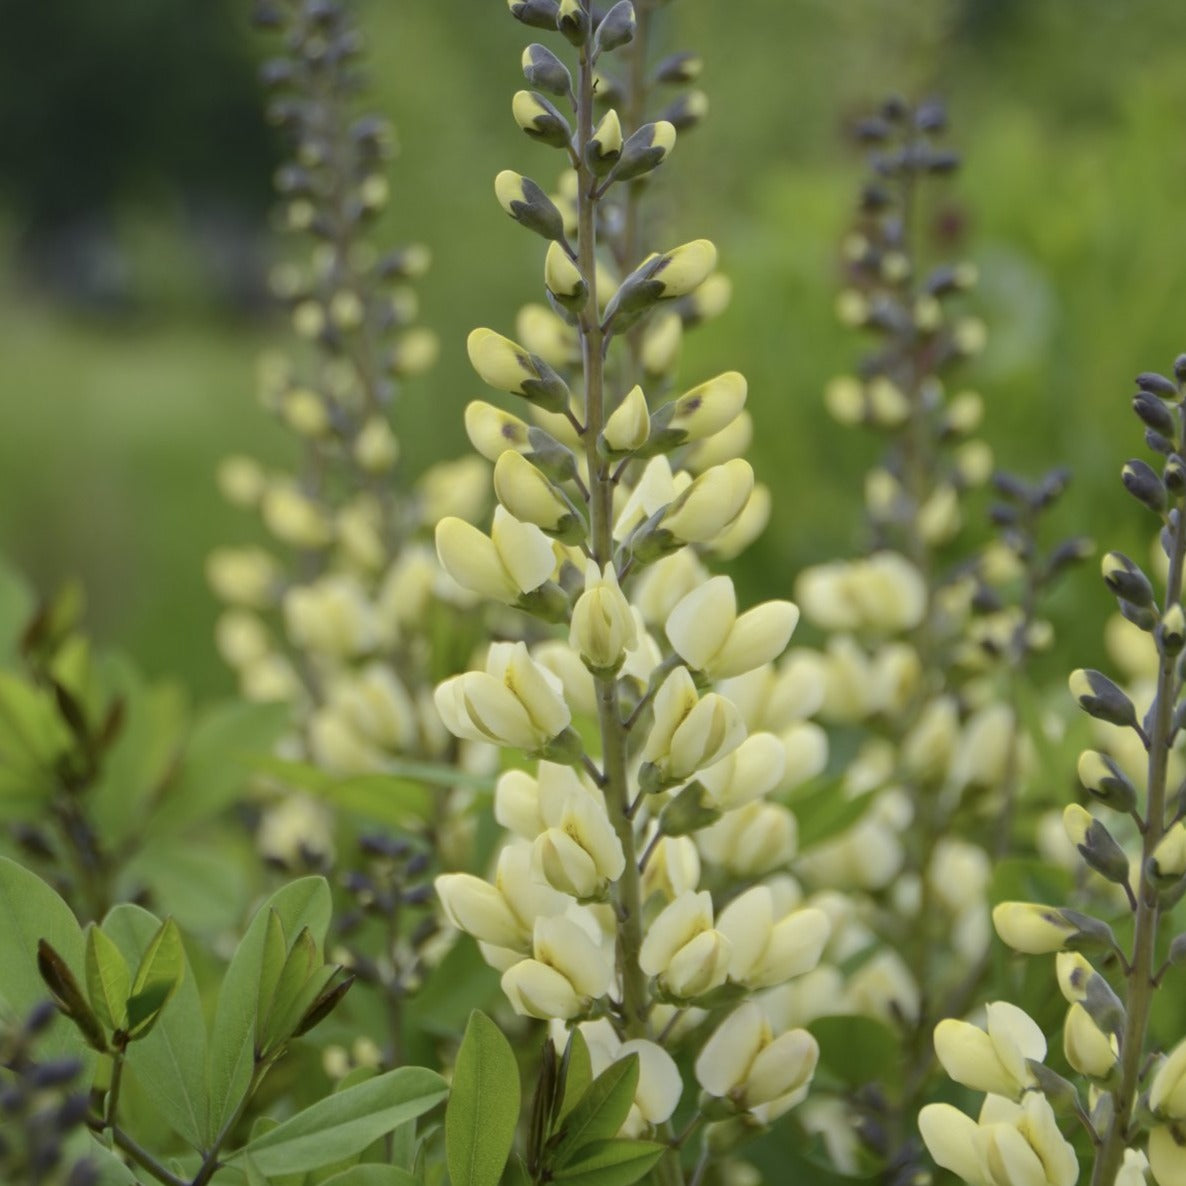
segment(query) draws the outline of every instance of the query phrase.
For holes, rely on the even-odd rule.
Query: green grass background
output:
[[[823,384],[857,357],[860,341],[833,321],[838,239],[847,225],[862,165],[840,136],[844,121],[891,91],[945,96],[966,168],[943,195],[967,216],[967,250],[985,279],[975,305],[990,327],[989,351],[963,377],[987,399],[986,435],[1003,466],[1026,473],[1066,463],[1076,474],[1059,526],[1145,557],[1150,523],[1118,486],[1120,465],[1143,448],[1127,399],[1137,370],[1166,366],[1186,345],[1186,7],[1175,0],[984,0],[977,4],[898,0],[674,0],[663,12],[662,35],[672,49],[699,49],[712,108],[707,124],[677,144],[656,199],[669,222],[671,243],[703,234],[716,240],[736,291],[729,313],[691,339],[683,372],[690,382],[730,367],[747,373],[758,431],[751,461],[777,497],[772,528],[736,568],[750,596],[785,594],[800,567],[860,545],[860,483],[876,443],[831,425],[820,408]],[[121,236],[135,275],[140,310],[131,317],[98,320],[48,303],[14,281],[0,284],[0,548],[45,587],[74,574],[86,583],[99,636],[126,646],[152,671],[180,673],[201,694],[230,686],[210,641],[215,608],[201,577],[208,549],[249,536],[249,524],[219,501],[212,479],[219,457],[238,450],[282,461],[288,442],[253,401],[253,362],[261,350],[290,342],[284,322],[229,314],[210,299],[167,194],[135,197],[120,212]],[[442,359],[432,374],[407,386],[399,418],[407,458],[414,471],[465,448],[460,411],[482,389],[465,362],[464,334],[477,323],[509,331],[517,304],[537,297],[544,245],[507,221],[492,197],[492,176],[506,166],[550,182],[559,160],[517,133],[508,111],[528,33],[509,18],[502,0],[374,0],[362,5],[376,105],[396,121],[402,146],[384,233],[431,244],[436,264],[422,287],[423,319],[442,336]],[[1108,599],[1091,571],[1066,584],[1053,607],[1063,638],[1055,666],[1097,662]]]

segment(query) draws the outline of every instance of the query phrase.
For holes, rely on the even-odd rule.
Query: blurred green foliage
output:
[[[1186,103],[1186,7],[1174,0],[844,0],[748,0],[744,5],[681,0],[662,10],[668,47],[701,50],[712,109],[707,123],[679,144],[660,184],[673,238],[712,236],[736,288],[729,313],[690,339],[683,366],[689,382],[731,366],[747,373],[758,433],[750,459],[775,492],[774,522],[739,571],[749,593],[784,594],[801,566],[860,545],[861,480],[878,442],[859,448],[822,413],[822,386],[857,357],[860,345],[831,315],[840,271],[837,244],[850,216],[861,166],[841,136],[846,121],[894,90],[945,95],[966,167],[931,214],[967,228],[962,251],[980,265],[984,283],[975,303],[991,329],[988,351],[965,375],[987,397],[987,435],[1003,467],[1030,473],[1063,462],[1076,473],[1059,525],[1144,558],[1149,524],[1119,489],[1120,464],[1141,450],[1139,429],[1126,409],[1132,374],[1168,364],[1186,344],[1179,327],[1186,302],[1186,222],[1180,215],[1186,160],[1179,125]],[[152,672],[181,671],[201,693],[229,686],[210,641],[215,607],[201,580],[202,558],[213,545],[247,539],[252,529],[219,501],[212,479],[219,458],[234,450],[277,459],[283,440],[253,400],[253,360],[261,349],[290,344],[286,325],[220,313],[202,287],[202,251],[183,236],[167,195],[144,194],[118,220],[140,312],[118,323],[83,319],[8,283],[0,305],[0,546],[44,586],[78,574],[89,588],[98,633],[123,641]],[[482,389],[465,362],[464,334],[477,323],[508,331],[519,303],[539,297],[543,247],[528,247],[493,201],[491,178],[508,166],[551,183],[559,159],[519,136],[508,111],[524,36],[498,0],[427,4],[371,0],[364,15],[375,105],[395,118],[402,140],[388,221],[392,240],[424,240],[436,258],[423,290],[424,320],[441,334],[444,353],[435,371],[407,386],[399,418],[407,456],[414,469],[463,449],[460,409]],[[1087,570],[1066,583],[1055,609],[1063,644],[1052,669],[1100,661],[1099,627],[1111,602]],[[170,132],[181,143],[197,131],[178,122]],[[55,53],[49,36],[35,51],[47,62]],[[19,229],[10,209],[5,239]]]

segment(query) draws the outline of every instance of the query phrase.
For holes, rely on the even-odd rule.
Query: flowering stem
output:
[[[1158,892],[1145,873],[1152,855],[1165,832],[1167,766],[1171,745],[1174,704],[1181,685],[1176,674],[1176,655],[1161,654],[1152,731],[1148,746],[1147,800],[1142,843],[1142,858],[1132,955],[1127,968],[1128,987],[1125,1022],[1120,1041],[1121,1069],[1120,1084],[1114,1096],[1114,1111],[1094,1165],[1090,1186],[1113,1186],[1123,1158],[1138,1093],[1141,1066],[1155,982],[1154,969],[1155,947],[1160,911]],[[1165,599],[1167,609],[1181,599],[1184,554],[1186,550],[1186,518],[1181,507],[1173,530]]]
[[[621,1009],[623,1027],[628,1038],[650,1037],[648,984],[638,960],[642,944],[641,881],[634,829],[630,813],[630,793],[626,768],[626,731],[622,718],[616,677],[595,676],[602,751],[603,785],[608,813],[623,850],[625,869],[613,888],[617,930],[617,962],[622,992]],[[606,335],[599,318],[596,270],[596,179],[583,159],[578,170],[578,266],[588,286],[588,301],[578,321],[586,383],[583,439],[588,475],[591,546],[595,563],[601,568],[613,561],[613,480],[606,462],[599,456],[597,442],[605,424],[604,379]],[[594,69],[593,56],[593,21],[588,0],[581,1],[588,17],[589,32],[580,54],[577,105],[577,144],[589,144],[593,134]],[[682,1186],[683,1178],[675,1151],[662,1158],[654,1171],[658,1186]]]
[[[126,1133],[118,1127],[112,1127],[110,1131],[115,1145],[146,1172],[166,1186],[188,1186],[185,1180],[174,1174],[151,1154],[140,1146]],[[102,1132],[106,1126],[106,1122],[95,1114],[87,1118],[87,1126],[94,1132]]]
[[[608,810],[625,855],[625,871],[615,887],[615,909],[618,920],[617,958],[622,981],[624,1023],[629,1037],[646,1037],[649,1007],[646,980],[637,961],[642,942],[640,881],[634,831],[628,815],[629,791],[626,773],[626,740],[620,712],[617,682],[613,676],[596,677],[598,713],[602,745],[603,782]],[[588,472],[591,543],[595,563],[600,567],[610,562],[613,554],[612,523],[613,485],[596,445],[604,424],[603,332],[599,323],[596,278],[596,199],[592,196],[594,177],[582,161],[578,189],[578,265],[589,287],[588,301],[579,322],[585,377],[585,420],[583,436]],[[584,145],[592,139],[594,76],[591,30],[580,57],[577,112],[577,142]]]

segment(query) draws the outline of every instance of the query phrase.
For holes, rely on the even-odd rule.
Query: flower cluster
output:
[[[528,135],[562,154],[567,167],[553,195],[518,173],[499,173],[494,194],[509,217],[548,240],[543,273],[549,304],[520,317],[517,341],[485,328],[469,335],[469,358],[484,382],[523,401],[527,418],[484,402],[469,405],[465,423],[476,449],[491,461],[498,505],[488,530],[452,516],[437,524],[438,557],[450,576],[476,593],[522,611],[522,624],[488,647],[478,666],[437,686],[435,704],[453,736],[522,750],[531,764],[504,772],[495,789],[494,815],[507,832],[491,882],[462,871],[437,878],[437,891],[449,920],[478,940],[516,1012],[580,1027],[597,1062],[639,1055],[638,1089],[624,1132],[634,1136],[665,1127],[684,1091],[670,1048],[713,1026],[694,1063],[707,1117],[765,1126],[803,1098],[819,1052],[810,1034],[779,1028],[749,995],[810,971],[818,961],[831,925],[822,910],[803,907],[794,884],[763,878],[781,868],[796,849],[796,819],[775,796],[818,772],[827,756],[821,732],[805,720],[819,698],[817,673],[780,660],[798,620],[796,606],[777,600],[740,612],[731,579],[707,572],[705,558],[733,555],[762,528],[769,504],[741,453],[750,437],[744,377],[730,371],[667,398],[682,330],[722,307],[727,287],[715,274],[717,250],[704,239],[646,254],[639,195],[705,104],[687,94],[656,120],[645,119],[648,8],[623,0],[602,15],[578,0],[510,0],[511,13],[527,25],[560,33],[576,50],[575,74],[548,46],[533,43],[522,56],[531,90],[515,95],[513,117]],[[657,84],[683,84],[697,72],[694,57],[676,54],[650,75]],[[664,1183],[682,1180],[674,1156],[658,1170]],[[620,91],[607,73],[615,63],[633,82]],[[611,105],[598,117],[594,96]]]
[[[1158,1186],[1173,1186],[1186,1180],[1186,1102],[1181,1098],[1186,1049],[1179,1032],[1164,1033],[1153,1011],[1153,995],[1182,955],[1181,935],[1168,940],[1157,934],[1186,889],[1186,829],[1181,785],[1169,766],[1180,725],[1186,622],[1181,602],[1186,529],[1183,525],[1185,483],[1179,479],[1184,433],[1181,405],[1186,374],[1186,355],[1176,362],[1173,379],[1152,372],[1138,376],[1133,408],[1146,427],[1146,442],[1161,459],[1159,472],[1139,458],[1123,467],[1126,489],[1160,520],[1157,582],[1127,556],[1111,552],[1103,559],[1103,579],[1146,652],[1142,665],[1152,678],[1134,686],[1138,701],[1099,670],[1078,670],[1070,677],[1070,693],[1109,740],[1128,733],[1133,738],[1081,754],[1078,774],[1092,808],[1073,802],[1063,813],[1064,830],[1083,873],[1111,893],[1089,893],[1090,914],[1067,905],[1020,901],[1001,902],[992,912],[996,933],[1011,949],[1033,957],[1056,953],[1057,981],[1068,1006],[1063,1031],[1063,1053],[1081,1082],[1072,1082],[1039,1065],[1046,1045],[1039,1032],[1012,1006],[997,1004],[998,1014],[1013,1018],[1011,1045],[995,1036],[990,1015],[988,1041],[969,1039],[946,1022],[935,1031],[935,1046],[947,1072],[963,1083],[993,1092],[1029,1090],[1022,1105],[1032,1117],[1022,1133],[1046,1170],[1038,1181],[1073,1183],[1077,1171],[1047,1113],[1051,1105],[1075,1115],[1092,1138],[1092,1183],[1139,1186],[1148,1168]],[[991,1137],[969,1131],[970,1120],[950,1107],[936,1106],[922,1111],[922,1133],[934,1157],[969,1182],[1022,1181],[1015,1164],[1012,1177],[992,1176]],[[982,1160],[977,1168],[967,1150],[974,1147]],[[1134,750],[1144,757],[1138,770]]]
[[[936,102],[912,106],[894,98],[856,128],[858,139],[872,146],[871,177],[862,190],[856,224],[843,244],[848,283],[837,304],[840,319],[871,334],[875,344],[854,373],[830,382],[825,405],[839,423],[876,432],[884,446],[864,485],[871,548],[861,557],[816,565],[800,574],[795,593],[806,620],[827,635],[822,649],[796,655],[819,671],[823,692],[816,715],[854,756],[832,790],[853,804],[845,826],[805,849],[795,870],[817,893],[842,890],[829,961],[862,960],[842,989],[826,967],[815,975],[819,990],[790,1003],[807,1020],[817,1011],[870,1013],[896,1029],[909,1065],[901,1094],[864,1129],[872,1150],[889,1163],[911,1166],[913,1117],[932,1065],[927,1037],[938,1018],[961,1014],[976,1000],[990,936],[987,894],[993,863],[1011,841],[1011,822],[1030,759],[1016,704],[1016,684],[1032,653],[1049,645],[1052,630],[1037,616],[1041,594],[1083,548],[1075,541],[1047,551],[1039,545],[1040,521],[1067,483],[1057,471],[1033,484],[993,471],[992,451],[978,436],[984,403],[973,390],[951,390],[950,375],[985,345],[985,327],[960,309],[977,276],[970,263],[927,263],[929,240],[921,206],[932,179],[954,173],[959,159],[942,144],[947,118]],[[989,511],[1000,537],[979,551],[966,544],[969,496],[991,478],[999,498]]]
[[[0,1142],[0,1169],[6,1182],[25,1182],[32,1186],[93,1186],[100,1181],[100,1168],[90,1159],[70,1156],[70,1136],[77,1135],[87,1121],[89,1098],[82,1084],[84,1065],[81,1059],[65,1057],[46,1059],[37,1057],[36,1045],[54,1019],[58,1010],[49,1000],[34,1009],[21,1023],[0,1027],[0,1066],[5,1072],[0,1103],[5,1114],[4,1135]]]
[[[233,504],[256,513],[272,544],[218,549],[207,560],[208,582],[227,607],[217,623],[217,644],[248,700],[291,704],[294,728],[281,756],[341,777],[390,769],[393,758],[457,758],[431,707],[431,678],[460,662],[442,649],[444,637],[464,655],[470,635],[456,607],[473,601],[440,572],[431,543],[430,529],[447,514],[477,515],[486,500],[487,467],[477,459],[433,467],[414,484],[404,478],[392,415],[401,382],[431,366],[438,349],[433,333],[416,325],[418,302],[412,283],[429,265],[428,249],[416,244],[382,252],[369,230],[388,202],[386,166],[395,142],[386,120],[357,110],[362,42],[342,0],[280,0],[259,5],[259,19],[284,35],[285,54],[264,64],[263,77],[273,94],[268,113],[290,136],[294,156],[276,174],[282,224],[311,244],[306,260],[279,264],[272,285],[304,344],[301,358],[268,357],[260,366],[260,399],[297,440],[300,460],[295,473],[267,469],[250,456],[230,457],[217,475],[222,492]],[[327,858],[331,823],[320,803],[290,797],[279,804],[260,836],[268,856],[290,864]],[[450,623],[447,632],[432,629],[439,617]]]

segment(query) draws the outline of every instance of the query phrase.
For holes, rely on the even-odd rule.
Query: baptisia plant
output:
[[[1186,1057],[1181,1015],[1169,990],[1185,947],[1174,911],[1186,888],[1186,801],[1179,776],[1169,769],[1181,726],[1186,616],[1181,603],[1185,539],[1182,467],[1184,431],[1181,406],[1186,370],[1186,355],[1176,361],[1172,378],[1150,372],[1138,376],[1134,405],[1156,464],[1135,458],[1123,468],[1124,486],[1161,522],[1153,577],[1123,553],[1109,553],[1103,560],[1103,578],[1135,632],[1127,641],[1130,652],[1141,642],[1154,675],[1135,700],[1106,674],[1080,669],[1070,677],[1070,690],[1083,710],[1103,729],[1102,748],[1084,751],[1077,767],[1088,805],[1073,803],[1064,810],[1064,827],[1092,889],[1089,914],[1061,903],[1007,901],[993,909],[995,931],[1006,945],[1030,957],[1055,953],[1057,982],[1067,1005],[1062,1052],[1074,1076],[1068,1080],[1044,1065],[1046,1038],[1023,1012],[1004,1002],[989,1006],[988,1038],[968,1025],[944,1022],[935,1032],[935,1048],[949,1075],[969,1087],[989,1093],[978,1123],[946,1104],[929,1105],[920,1115],[921,1132],[934,1158],[969,1183],[1039,1182],[1062,1186],[1082,1180],[1096,1186],[1140,1186],[1149,1172],[1158,1186],[1186,1182],[1186,1101],[1182,1089]],[[1055,1112],[1082,1126],[1083,1171],[1054,1120]],[[1127,745],[1106,752],[1117,731],[1130,734],[1144,755],[1143,769],[1136,771]]]
[[[848,284],[838,300],[838,316],[874,339],[854,374],[835,378],[826,389],[826,407],[840,424],[875,432],[885,446],[864,484],[870,547],[862,557],[817,565],[801,574],[796,595],[806,618],[828,636],[816,657],[824,687],[819,716],[855,756],[830,792],[848,796],[855,822],[804,851],[795,868],[810,888],[864,895],[838,913],[830,958],[858,964],[844,987],[827,968],[813,976],[812,992],[797,992],[785,1003],[790,1015],[809,1020],[818,1012],[867,1012],[895,1028],[906,1068],[881,1098],[862,1093],[863,1141],[880,1160],[906,1172],[919,1156],[912,1122],[932,1068],[929,1036],[938,1018],[963,1013],[977,998],[990,936],[987,895],[992,866],[1010,844],[1013,810],[1024,780],[1027,751],[1015,693],[1031,653],[1050,644],[1050,626],[1038,617],[1041,595],[1081,548],[1076,542],[1047,551],[1039,542],[1040,519],[1065,487],[1065,475],[1055,473],[1034,484],[996,474],[999,502],[991,508],[1000,537],[982,551],[967,544],[968,497],[992,477],[993,452],[977,435],[984,409],[980,395],[951,385],[951,376],[984,345],[984,325],[961,311],[962,297],[976,282],[972,264],[931,261],[933,188],[958,167],[958,157],[943,145],[946,115],[936,102],[912,106],[894,98],[856,128],[858,140],[871,145],[871,177],[862,190],[856,224],[843,243]],[[850,1172],[859,1167],[857,1151],[849,1138],[839,1159]]]
[[[722,302],[715,247],[705,239],[644,252],[643,187],[704,103],[678,99],[671,117],[646,122],[644,79],[676,84],[692,78],[694,58],[682,54],[650,68],[645,37],[653,14],[624,0],[603,14],[576,0],[510,0],[514,17],[569,42],[571,69],[549,45],[530,44],[522,58],[530,89],[514,96],[512,114],[524,132],[562,157],[566,169],[554,197],[526,175],[505,171],[494,180],[496,198],[510,218],[548,241],[542,264],[548,305],[520,319],[521,342],[484,327],[468,337],[469,358],[486,384],[519,399],[511,411],[482,401],[467,408],[466,424],[476,448],[492,461],[498,506],[488,529],[454,517],[441,520],[436,539],[442,567],[461,584],[523,613],[517,636],[491,643],[478,667],[439,684],[434,701],[451,734],[523,752],[529,764],[504,772],[495,789],[494,813],[506,832],[492,881],[461,872],[436,879],[447,917],[479,942],[515,1011],[561,1026],[545,1055],[524,1165],[541,1182],[566,1164],[561,1078],[588,1063],[606,1076],[633,1075],[632,1104],[613,1128],[623,1137],[646,1137],[657,1182],[683,1182],[680,1148],[707,1121],[695,1182],[740,1138],[771,1123],[804,1097],[818,1051],[810,1034],[778,1029],[751,995],[813,968],[830,931],[823,911],[800,908],[796,888],[780,878],[763,881],[794,853],[795,819],[772,796],[820,768],[819,738],[802,723],[817,692],[811,676],[776,668],[799,616],[792,603],[775,601],[742,612],[728,576],[709,577],[703,559],[735,552],[760,528],[766,510],[746,460],[745,379],[731,371],[664,399],[682,330]],[[672,1052],[689,1049],[702,1097],[694,1106]],[[597,94],[624,96],[598,115]],[[609,73],[617,67],[630,80],[621,91]],[[673,1136],[672,1118],[681,1107],[682,1134]]]
[[[459,860],[469,839],[456,803],[466,795],[466,774],[490,762],[489,748],[460,744],[442,729],[430,693],[435,680],[460,667],[477,633],[467,623],[475,598],[446,577],[437,564],[430,529],[446,514],[476,515],[487,502],[488,467],[478,457],[434,467],[414,483],[405,474],[393,422],[403,382],[430,367],[438,348],[432,332],[416,325],[418,302],[413,283],[429,266],[428,250],[417,244],[386,250],[372,228],[388,203],[387,169],[395,138],[387,120],[360,109],[362,43],[345,0],[270,0],[257,6],[258,22],[281,35],[283,52],[263,66],[271,119],[286,132],[293,155],[277,172],[281,224],[306,251],[275,268],[272,288],[289,309],[301,346],[291,358],[269,357],[260,366],[260,399],[295,438],[295,471],[270,470],[246,455],[229,458],[219,471],[219,487],[232,503],[257,514],[271,545],[219,549],[207,560],[208,581],[227,606],[217,623],[217,641],[247,700],[288,706],[290,727],[267,770],[269,791],[256,839],[267,860],[290,869],[327,867],[339,846],[352,908],[342,922],[363,921],[344,957],[386,996],[394,1025],[388,1057],[399,1062],[401,1003],[421,980],[427,906],[424,875],[433,850]],[[330,809],[335,803],[371,822],[412,834],[411,844],[378,836],[364,837],[360,852]],[[380,774],[399,775],[401,782],[350,782]],[[432,796],[408,780],[444,782]]]

